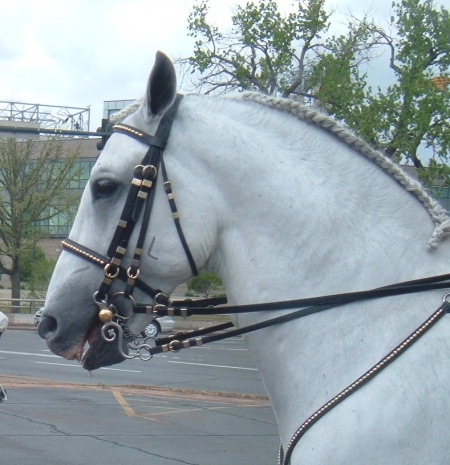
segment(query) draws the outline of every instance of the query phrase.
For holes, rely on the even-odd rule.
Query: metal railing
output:
[[[44,303],[44,299],[27,299],[21,298],[20,300],[16,299],[8,298],[0,298],[0,310],[6,313],[34,314],[38,309],[42,307]]]

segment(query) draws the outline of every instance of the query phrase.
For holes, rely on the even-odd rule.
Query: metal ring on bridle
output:
[[[118,277],[119,275],[119,267],[118,267],[112,263],[109,263],[105,265],[104,269],[104,273],[106,277],[110,279],[114,279]],[[110,271],[112,267],[115,267],[115,271],[113,272]]]
[[[147,177],[147,173],[150,169],[151,170],[153,171],[153,175],[152,175],[151,179],[155,179],[157,175],[157,168],[153,165],[147,165],[143,167],[142,172],[143,176],[146,177]]]
[[[127,269],[127,277],[134,280],[137,279],[140,273],[140,270],[138,269],[137,268],[135,274],[132,274],[132,270],[131,267]]]
[[[139,345],[137,349],[137,354],[140,360],[144,361],[148,361],[152,359],[153,357],[152,351],[151,353],[152,347],[148,344],[144,343],[144,344]],[[141,352],[144,350],[145,351],[145,355]]]
[[[179,344],[180,341],[176,340],[172,340],[168,345],[169,350],[174,353],[178,352],[181,350],[174,347],[176,346],[174,345]]]
[[[144,167],[144,165],[139,165],[135,166],[135,167],[133,171],[133,175],[135,175],[139,173],[142,173],[142,171]]]
[[[170,303],[170,298],[164,293],[162,292],[158,292],[154,298],[154,302],[155,304],[159,304],[165,306],[169,305]]]
[[[118,297],[122,297],[125,299],[130,300],[134,308],[136,306],[136,302],[133,296],[131,295],[124,295],[126,294],[122,291],[120,291],[115,293],[114,293],[111,298],[111,304],[113,304],[115,299]]]
[[[97,292],[94,292],[93,297],[94,302],[98,305],[102,305],[102,304],[106,307],[108,306],[107,301],[103,298],[99,299],[100,292],[99,291],[95,291]]]

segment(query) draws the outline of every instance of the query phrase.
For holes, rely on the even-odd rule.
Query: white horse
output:
[[[176,115],[163,157],[177,202],[182,228],[196,266],[216,273],[222,278],[230,304],[260,303],[364,290],[449,272],[450,244],[445,239],[450,226],[445,212],[414,180],[335,121],[293,101],[249,93],[228,97],[184,96]],[[399,358],[315,423],[303,436],[292,452],[290,464],[326,465],[441,465],[450,463],[450,316],[444,316]],[[285,451],[296,429],[319,408],[353,382],[421,324],[441,304],[445,291],[436,290],[408,295],[381,298],[341,305],[335,308],[249,334],[245,339],[260,371],[278,421],[281,442]],[[124,360],[115,348],[100,336],[99,303],[92,298],[104,276],[102,269],[75,254],[65,252],[60,256],[49,289],[39,332],[53,352],[69,359],[81,359],[86,341],[89,346],[81,363],[90,369]],[[140,164],[148,146],[124,133],[114,133],[99,157],[85,192],[69,239],[106,256],[132,180],[134,167]],[[158,181],[140,265],[140,280],[168,294],[192,275],[164,193],[162,182]],[[176,78],[171,62],[159,52],[141,106],[123,122],[152,135],[175,98]],[[236,325],[240,327],[282,314],[283,312],[238,315]],[[126,325],[135,333],[142,329],[149,317],[133,317]],[[128,242],[135,244],[142,226],[142,214]],[[137,289],[134,299],[151,305],[153,300]],[[110,292],[123,290],[124,283],[113,281]],[[127,266],[132,263],[129,250],[122,261]]]

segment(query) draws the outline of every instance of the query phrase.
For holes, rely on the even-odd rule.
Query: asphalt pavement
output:
[[[50,380],[37,377],[5,374],[0,359],[0,382],[8,391],[8,400],[0,404],[0,444],[2,465],[84,465],[88,463],[118,465],[128,464],[175,465],[185,464],[190,465],[271,465],[277,463],[278,437],[276,422],[266,395],[184,389],[158,386],[97,385]]]

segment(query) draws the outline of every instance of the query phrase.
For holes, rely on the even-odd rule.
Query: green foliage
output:
[[[207,18],[209,9],[208,0],[203,0],[194,6],[188,20],[189,35],[196,38],[193,56],[181,61],[190,64],[192,72],[199,71],[203,76],[200,84],[209,87],[208,92],[216,90],[225,91],[235,88],[251,89],[270,94],[278,92],[288,95],[294,91],[299,92],[303,89],[303,78],[304,68],[303,63],[299,62],[296,71],[292,69],[293,60],[300,45],[303,54],[310,53],[313,61],[314,40],[328,29],[328,17],[323,8],[325,0],[311,0],[304,5],[300,1],[296,11],[284,17],[280,12],[277,2],[273,0],[249,3],[244,6],[238,6],[232,18],[233,28],[231,32],[226,34],[220,32],[217,27],[209,25]]]
[[[44,141],[24,140],[9,138],[0,138],[0,193],[1,197],[0,208],[0,272],[10,276],[12,287],[12,298],[20,298],[20,284],[21,262],[23,251],[34,250],[37,243],[42,236],[42,232],[33,225],[37,222],[48,220],[61,212],[67,212],[74,203],[74,199],[69,197],[67,189],[71,180],[79,174],[73,170],[79,154],[75,151],[69,152],[63,148],[62,142],[52,138]]]
[[[20,280],[25,284],[27,289],[31,291],[30,297],[41,297],[47,288],[56,263],[55,260],[48,259],[42,249],[37,246],[30,248],[20,252],[20,262],[21,266],[20,271]]]
[[[187,284],[188,291],[193,294],[200,294],[206,298],[208,298],[214,290],[220,289],[222,287],[222,283],[219,277],[213,273],[204,270],[199,273],[199,275],[191,279]]]
[[[432,83],[434,77],[450,75],[450,11],[444,7],[436,8],[432,0],[404,0],[394,1],[388,32],[368,17],[349,19],[346,32],[337,36],[329,34],[331,13],[325,12],[325,0],[307,0],[293,4],[291,12],[283,16],[274,0],[250,2],[243,6],[237,6],[232,16],[233,29],[226,34],[208,23],[208,0],[201,0],[193,9],[188,21],[189,34],[197,39],[193,56],[185,60],[191,67],[193,72],[200,72],[197,88],[212,92],[225,92],[235,89],[257,90],[264,93],[299,99],[303,96],[313,97],[315,104],[344,122],[353,130],[370,143],[398,161],[411,161],[419,170],[423,179],[434,182],[440,178],[446,183],[450,182],[449,171],[446,167],[450,153],[450,85],[441,89]],[[385,59],[385,75],[391,85],[377,85],[375,89],[368,85],[370,67],[376,58],[378,67],[381,56]],[[431,163],[424,163],[431,156]]]

